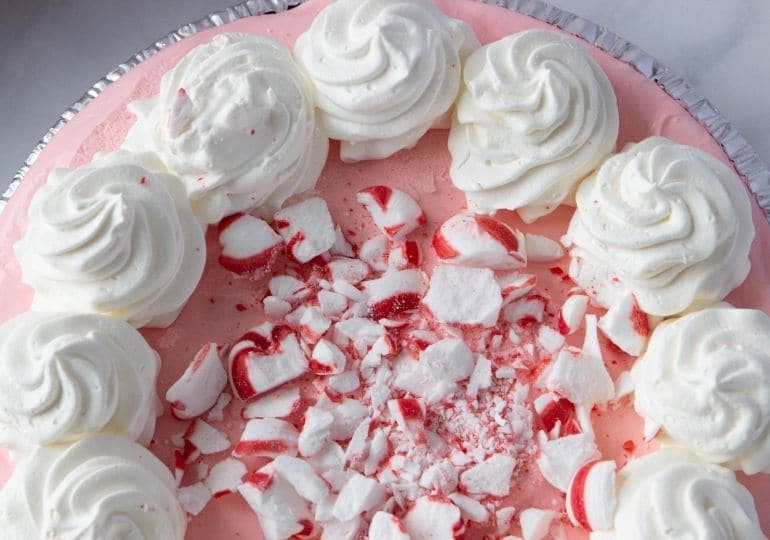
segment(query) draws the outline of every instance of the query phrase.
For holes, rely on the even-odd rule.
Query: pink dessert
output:
[[[233,401],[220,401],[221,419],[207,412],[195,421],[184,396],[165,404],[149,449],[182,476],[183,487],[205,479],[201,463],[212,467],[234,453],[248,468],[247,481],[261,482],[257,470],[292,444],[292,437],[265,439],[255,424],[255,435],[244,434],[246,419],[259,417],[244,400],[274,389],[274,385],[260,389],[258,377],[240,364],[234,351],[245,349],[265,357],[285,347],[287,336],[300,336],[305,342],[316,345],[328,327],[315,328],[312,321],[296,321],[289,329],[265,314],[265,296],[278,297],[268,290],[268,278],[288,274],[314,286],[288,303],[318,306],[319,280],[331,281],[328,260],[314,258],[300,264],[293,255],[291,234],[286,257],[279,238],[269,238],[251,255],[222,253],[221,235],[234,224],[232,219],[207,229],[207,259],[203,278],[176,322],[167,329],[143,329],[141,333],[162,358],[157,390],[161,398],[184,373],[193,358],[201,370],[216,360],[216,346],[230,347],[232,385],[225,389]],[[578,348],[586,337],[581,317],[574,321],[560,310],[575,286],[567,274],[569,256],[548,255],[517,270],[523,279],[510,285],[513,296],[505,301],[506,320],[491,329],[467,328],[463,339],[474,353],[487,355],[499,366],[516,365],[516,382],[497,377],[487,401],[462,401],[435,411],[404,393],[391,398],[414,440],[399,442],[415,454],[425,442],[421,429],[427,425],[467,452],[482,443],[506,449],[515,459],[511,489],[495,507],[556,509],[569,538],[587,538],[586,531],[571,524],[564,510],[565,495],[545,481],[538,465],[537,438],[500,430],[494,419],[494,399],[530,408],[535,430],[550,431],[559,420],[563,434],[581,432],[573,404],[558,401],[535,404],[527,389],[553,360],[541,346],[538,354],[522,354],[522,344],[509,341],[508,332],[513,327],[525,345],[547,342],[540,329],[545,326]],[[196,34],[148,59],[111,85],[63,128],[37,159],[0,217],[0,291],[0,322],[28,310],[34,292],[20,281],[20,267],[11,248],[26,230],[29,201],[54,167],[75,167],[89,162],[94,153],[118,148],[135,119],[125,105],[157,93],[161,76],[191,49],[222,32],[243,32],[270,36],[290,46],[329,1],[315,0],[285,13],[249,18]],[[439,261],[463,256],[449,234],[433,236],[440,226],[466,209],[465,196],[450,181],[446,130],[430,130],[415,147],[385,159],[346,164],[339,159],[339,144],[333,141],[316,193],[327,203],[331,216],[361,259],[364,242],[382,236],[366,206],[385,208],[396,189],[413,198],[423,213],[406,225],[415,229],[406,238],[389,239],[404,272],[417,268],[429,274]],[[617,149],[655,134],[695,146],[730,164],[722,149],[703,127],[661,89],[626,64],[590,45],[585,47],[607,75],[617,96],[620,121]],[[399,348],[423,351],[431,344],[414,331],[433,331],[446,338],[424,301],[426,285],[376,283],[386,291],[370,301],[368,319],[393,319],[387,334]],[[321,394],[333,401],[360,399],[372,384],[336,393],[317,381],[340,370],[334,351],[313,350],[308,373],[291,378],[291,389],[268,405],[280,409],[279,415],[301,429],[304,411]],[[259,523],[253,509],[225,483],[198,515],[190,518],[186,539],[258,537]],[[626,399],[591,413],[598,447],[604,460],[615,460],[619,469],[630,459],[656,448],[642,439],[642,422]],[[456,0],[434,0],[447,15],[470,23],[482,45],[529,28],[553,28],[534,19],[497,7]],[[750,252],[751,272],[745,282],[726,299],[736,306],[755,308],[770,313],[770,296],[766,292],[770,270],[763,254],[770,252],[770,234],[764,214],[751,196],[752,214],[757,233]],[[531,224],[524,224],[513,212],[501,211],[496,217],[515,230],[560,241],[575,210],[564,206]],[[463,523],[454,532],[469,538],[492,538],[521,533],[516,524],[500,530],[492,517]],[[227,436],[227,448],[203,455],[189,444],[203,420]],[[599,334],[603,358],[613,380],[632,366],[633,359]],[[761,509],[770,502],[770,479],[765,475],[739,476]],[[517,245],[525,240],[493,221],[479,225],[515,256]],[[584,528],[590,517],[580,510],[579,490],[569,495],[573,516]],[[248,334],[269,319],[276,323],[260,337]],[[770,535],[770,514],[759,511],[763,532]],[[271,265],[269,274],[249,279],[249,271]],[[6,478],[15,465],[5,458],[0,469]],[[311,522],[297,537],[314,537]],[[578,475],[587,482],[592,468],[583,468]],[[364,279],[379,279],[384,272],[373,270]],[[646,319],[636,327],[641,334],[649,332]],[[280,233],[287,225],[276,222],[273,227]],[[464,489],[473,492],[472,477]],[[384,230],[397,237],[398,228]],[[589,306],[588,313],[603,313]]]

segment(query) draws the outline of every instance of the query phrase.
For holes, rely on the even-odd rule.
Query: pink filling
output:
[[[32,291],[20,283],[20,270],[11,248],[26,228],[26,209],[36,188],[42,184],[53,167],[85,164],[95,152],[117,148],[134,119],[125,109],[126,102],[156,93],[161,75],[194,46],[207,41],[222,28],[203,32],[164,50],[129,73],[78,114],[44,150],[0,218],[0,287],[5,302],[0,303],[0,322],[29,308]],[[318,185],[335,220],[354,243],[359,244],[378,233],[365,212],[355,200],[355,193],[368,186],[383,184],[404,190],[422,205],[428,223],[411,235],[423,249],[423,267],[427,272],[436,262],[430,236],[439,224],[465,207],[464,195],[452,187],[448,177],[449,155],[446,149],[447,131],[430,131],[413,150],[388,159],[351,166],[338,161],[338,145],[331,145],[330,156]],[[141,331],[163,359],[157,392],[162,396],[179,377],[203,342],[232,343],[246,330],[264,320],[261,305],[267,284],[235,278],[218,264],[219,248],[215,227],[208,233],[208,260],[202,282],[175,324],[170,329]],[[590,52],[609,76],[618,98],[620,122],[619,147],[655,134],[700,147],[727,162],[726,156],[707,132],[674,101],[630,67],[591,47]],[[203,512],[191,521],[186,538],[195,540],[217,537],[225,540],[252,536],[258,526],[256,517],[240,497],[231,494],[209,504]],[[615,459],[620,467],[632,456],[646,452],[652,447],[641,440],[641,421],[629,406],[604,413],[594,412],[597,443],[605,459]],[[469,21],[483,44],[522,29],[548,26],[500,8],[453,0],[435,0],[447,14]],[[762,212],[751,198],[757,236],[751,251],[752,271],[745,283],[727,298],[736,305],[770,311],[770,293],[766,292],[770,273],[764,254],[770,253],[770,232]],[[260,33],[291,44],[328,0],[315,0],[288,13],[241,20],[224,27],[229,31]],[[564,504],[559,493],[542,481],[533,462],[529,472],[512,486],[511,500],[518,510],[531,506],[552,507]],[[159,421],[151,448],[165,463],[174,464],[174,447],[169,438],[185,429],[188,423],[175,419],[167,407]],[[519,229],[556,238],[563,234],[573,209],[563,207],[532,225],[524,226],[513,213],[500,213],[506,222]],[[555,305],[560,306],[571,283],[546,265],[534,265],[525,271],[537,274],[539,289],[549,292]],[[770,480],[763,474],[746,479],[739,475],[755,496],[758,509],[770,502]],[[602,341],[606,364],[613,377],[631,366],[631,359]],[[244,424],[240,417],[240,403],[228,407],[223,425],[232,441],[237,441]],[[14,465],[0,454],[0,473],[6,477]],[[770,533],[770,513],[759,512],[765,533]],[[582,341],[582,331],[568,337],[568,343],[579,346]],[[251,471],[266,461],[244,459]],[[254,473],[248,480],[258,484],[270,481]],[[570,529],[570,538],[586,538],[585,532]],[[218,454],[204,460],[213,464],[223,457]],[[394,306],[382,306],[388,312]]]

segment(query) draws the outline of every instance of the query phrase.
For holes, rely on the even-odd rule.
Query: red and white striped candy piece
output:
[[[334,257],[326,265],[331,281],[342,280],[354,285],[359,283],[368,277],[370,273],[370,269],[366,262],[359,259],[343,257]]]
[[[426,406],[424,400],[416,398],[406,397],[405,398],[393,399],[387,402],[389,412],[403,432],[407,434],[415,443],[421,443],[425,442],[425,436]]]
[[[214,465],[209,472],[204,482],[215,499],[217,498],[236,491],[247,471],[246,466],[240,461],[230,457],[223,460]]]
[[[381,511],[376,512],[371,521],[368,532],[369,540],[412,540],[406,528],[402,521],[392,514]]]
[[[411,240],[407,240],[392,247],[388,256],[388,263],[389,267],[399,270],[410,268],[418,268],[422,260],[421,251],[418,242]]]
[[[228,361],[230,380],[234,392],[241,400],[247,400],[294,379],[306,372],[308,367],[308,360],[296,337],[289,327],[266,322],[243,335],[231,349]]]
[[[357,195],[358,202],[363,204],[372,217],[375,224],[381,231],[389,237],[398,240],[402,240],[411,232],[426,222],[425,214],[415,200],[403,191],[385,186],[373,186],[360,191]]]
[[[219,263],[228,270],[237,274],[244,275],[269,271],[279,255],[284,245],[283,239],[263,220],[245,213],[237,213],[223,219],[218,226],[218,234],[221,247],[221,253],[219,257]]]
[[[241,495],[258,517],[263,534],[267,540],[285,540],[290,537],[307,538],[312,534],[315,528],[307,503],[295,492],[290,483],[275,472],[275,466],[271,463],[248,475],[238,490]]]
[[[272,296],[293,304],[297,304],[306,300],[313,296],[315,290],[311,286],[295,277],[287,275],[276,275],[271,278],[268,283],[268,288]]]
[[[497,280],[500,285],[504,306],[527,295],[534,289],[537,283],[537,279],[536,275],[513,273],[502,277],[498,277]]]
[[[544,478],[553,486],[565,493],[567,492],[570,482],[577,471],[583,464],[597,457],[599,453],[594,440],[592,434],[583,433],[565,436],[554,440],[548,440],[541,431],[540,438],[540,455],[537,460],[537,464]]]
[[[629,293],[622,298],[618,303],[610,307],[606,314],[599,319],[598,327],[615,345],[628,354],[634,356],[640,355],[644,348],[650,333],[650,324],[648,315],[642,311],[633,295]]]
[[[287,386],[282,388],[279,388],[252,401],[243,409],[242,415],[244,419],[261,418],[284,418],[290,416],[299,410],[301,403],[300,389],[296,386]]]
[[[498,270],[519,268],[525,266],[527,262],[526,246],[524,235],[501,221],[489,216],[466,213],[453,216],[443,223],[434,233],[432,244],[437,256],[443,260],[455,264],[488,268]]]
[[[552,392],[546,392],[534,400],[534,407],[545,431],[557,437],[566,435],[570,435],[580,433],[581,429],[576,417],[576,411],[575,406],[571,401]]]
[[[362,282],[363,288],[368,297],[367,304],[369,311],[369,317],[375,320],[392,317],[401,313],[419,308],[425,288],[425,280],[421,271],[417,269],[410,269],[406,270],[392,270],[385,273],[380,278]]]
[[[557,324],[559,332],[563,335],[571,335],[579,328],[587,309],[589,300],[588,296],[578,294],[569,296],[565,301],[559,313]]]
[[[614,461],[601,461],[596,460],[588,462],[578,469],[569,485],[566,501],[567,514],[572,524],[590,531],[600,531],[609,530],[613,525],[616,502],[615,482],[616,478],[616,465]]]
[[[324,315],[318,307],[312,306],[300,306],[295,310],[284,318],[299,334],[302,339],[307,343],[311,345],[317,343],[331,326],[331,320]]]
[[[223,366],[219,348],[216,343],[206,343],[197,353],[182,375],[168,390],[165,397],[170,404],[172,413],[179,419],[191,419],[203,414],[215,405],[219,396],[227,384],[227,374]]]
[[[275,457],[282,454],[295,456],[297,452],[299,434],[294,426],[285,420],[272,418],[254,419],[248,421],[241,436],[240,440],[236,445],[232,454],[236,457],[248,456],[267,457]]]
[[[332,375],[341,373],[345,370],[346,360],[346,356],[335,344],[330,341],[322,338],[314,347],[309,363],[310,370],[319,375]]]
[[[452,539],[461,535],[464,529],[460,509],[445,496],[428,495],[417,498],[404,516],[403,523],[408,533],[413,540],[428,539]]]
[[[290,259],[303,264],[333,248],[336,239],[335,228],[326,203],[321,197],[313,197],[282,209],[274,214],[274,223],[276,228],[285,241],[287,254]]]

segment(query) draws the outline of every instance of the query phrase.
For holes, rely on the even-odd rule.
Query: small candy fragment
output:
[[[295,427],[284,420],[271,418],[253,419],[248,421],[241,436],[239,443],[235,447],[233,453],[234,457],[252,456],[273,458],[281,454],[296,455],[298,446],[298,433]]]
[[[525,233],[527,258],[529,262],[543,263],[556,261],[560,259],[564,256],[564,251],[559,243],[547,237],[540,235]]]
[[[279,455],[273,462],[276,472],[282,477],[287,480],[298,494],[309,502],[317,504],[322,503],[329,493],[329,487],[325,480],[320,477],[309,463],[302,459],[285,455]]]
[[[276,275],[271,278],[268,283],[268,288],[271,295],[293,304],[302,302],[309,298],[314,292],[313,288],[304,282],[292,276],[286,275]]]
[[[287,255],[293,260],[301,263],[305,263],[329,250],[334,245],[336,238],[334,225],[326,203],[322,198],[313,197],[282,209],[274,214],[274,223],[276,228],[286,242]]]
[[[410,232],[427,222],[422,210],[412,197],[400,190],[381,185],[370,187],[360,191],[357,195],[358,202],[364,205],[378,228],[389,237],[398,240],[403,240]]]
[[[460,476],[461,485],[467,493],[493,495],[499,497],[503,497],[509,494],[510,488],[511,475],[515,466],[515,460],[509,456],[502,454],[495,454],[482,462],[464,471]]]
[[[599,319],[598,327],[615,345],[628,354],[634,356],[639,356],[644,349],[650,334],[650,327],[648,315],[642,311],[638,305],[634,296],[629,293],[623,299],[613,306]]]
[[[462,516],[466,519],[480,523],[484,522],[489,518],[489,513],[485,506],[476,500],[466,495],[459,493],[454,493],[449,495],[449,499],[460,509]]]
[[[561,491],[566,493],[570,482],[579,468],[588,461],[596,458],[599,454],[593,438],[590,434],[580,433],[581,434],[570,435],[553,440],[548,440],[541,436],[540,453],[537,463],[544,478],[552,485]]]
[[[219,224],[218,230],[219,236],[219,242],[222,248],[219,258],[219,263],[228,270],[240,275],[245,275],[268,271],[275,262],[284,245],[283,239],[263,220],[247,214],[239,213],[224,218]]]
[[[548,535],[552,521],[559,516],[554,511],[535,508],[527,508],[521,512],[519,517],[523,540],[542,540]]]
[[[310,359],[310,370],[318,375],[333,375],[345,371],[345,354],[333,342],[323,339],[316,344]]]
[[[571,481],[567,492],[566,505],[568,516],[573,525],[592,531],[600,531],[609,530],[613,526],[616,502],[615,480],[616,476],[616,465],[614,461],[589,461],[579,468]]]
[[[501,290],[491,269],[483,268],[471,268],[440,265],[434,267],[428,292],[423,300],[424,304],[438,321],[449,324],[479,325],[490,328],[496,324],[502,304]]]
[[[179,419],[192,419],[205,413],[214,405],[227,384],[227,374],[223,366],[219,353],[219,349],[216,343],[207,343],[197,353],[182,375],[168,390],[165,397],[170,404],[172,413]]]
[[[342,257],[336,257],[327,263],[327,269],[332,281],[340,280],[345,281],[353,285],[357,284],[365,279],[369,276],[370,272],[368,265],[364,261],[357,259]]]
[[[437,540],[452,539],[463,532],[463,524],[460,509],[445,496],[419,496],[404,516],[403,523],[412,540]]]
[[[490,216],[465,213],[456,215],[447,220],[436,230],[432,242],[434,250],[439,258],[446,262],[459,265],[499,270],[519,268],[527,264],[527,255],[524,235],[496,218]]]
[[[242,400],[246,400],[268,391],[298,377],[307,371],[308,360],[297,339],[289,327],[267,322],[252,329],[242,336],[231,349],[228,361],[231,385],[236,395]]]
[[[339,493],[332,510],[332,513],[336,519],[343,522],[351,520],[362,513],[373,509],[384,501],[385,491],[385,487],[380,484],[375,480],[362,475],[358,473],[353,473],[342,488]]]
[[[194,446],[200,453],[205,455],[215,453],[226,450],[231,446],[229,441],[223,433],[214,428],[204,421],[198,418],[189,426],[184,436],[185,440]]]
[[[212,494],[203,482],[198,482],[194,484],[177,489],[177,497],[180,504],[186,513],[194,516],[199,514],[205,507],[212,498]]]
[[[244,409],[242,415],[244,419],[263,418],[284,418],[293,414],[299,409],[301,400],[298,386],[285,386],[287,387],[277,389],[256,399],[248,404]]]
[[[288,482],[276,473],[274,465],[271,463],[248,475],[238,491],[251,508],[258,516],[261,528],[266,540],[284,540],[294,535],[312,533],[314,527],[311,514],[306,503],[294,490]]]
[[[410,536],[406,531],[406,527],[400,519],[390,513],[378,511],[372,519],[368,532],[369,540],[411,540]]]
[[[571,295],[564,303],[559,313],[557,324],[559,332],[563,335],[572,335],[580,326],[586,312],[589,300],[588,296],[584,295]]]
[[[232,458],[227,458],[214,465],[209,472],[204,482],[212,495],[216,498],[236,491],[247,471],[246,466],[239,460]]]
[[[364,292],[368,295],[367,305],[369,309],[369,317],[376,320],[395,316],[405,311],[417,309],[420,305],[425,286],[422,271],[414,269],[407,270],[392,270],[385,273],[379,278],[363,282]]]
[[[326,443],[330,440],[331,428],[334,422],[334,416],[329,412],[317,407],[311,407],[306,410],[304,423],[298,439],[298,447],[300,454],[306,457],[310,457],[315,455],[322,450]]]
[[[406,397],[405,398],[388,400],[388,410],[402,431],[408,435],[415,443],[421,443],[425,441],[425,433],[424,429],[426,414],[426,409],[425,402],[421,399]]]

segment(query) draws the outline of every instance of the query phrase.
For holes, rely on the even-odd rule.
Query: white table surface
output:
[[[239,0],[0,0],[0,191],[5,187],[37,141],[67,108],[96,80],[126,58],[169,31],[234,3]],[[603,25],[645,50],[686,78],[733,122],[766,163],[770,163],[770,30],[770,0],[550,0],[553,4]]]

